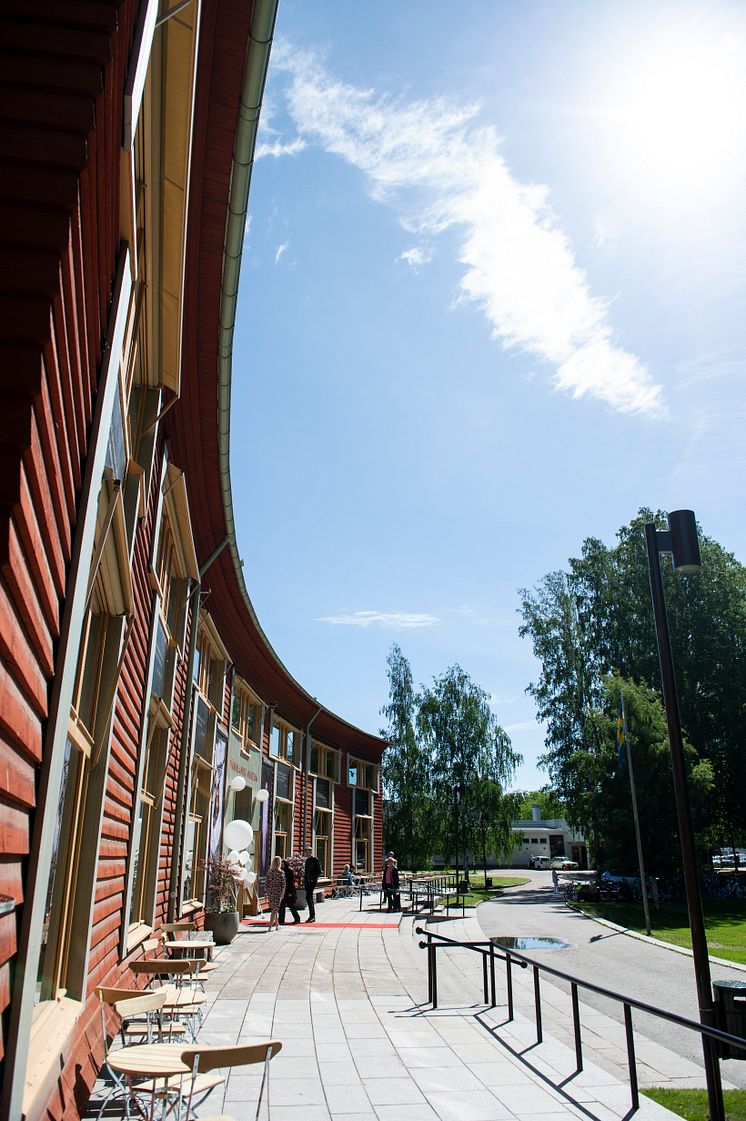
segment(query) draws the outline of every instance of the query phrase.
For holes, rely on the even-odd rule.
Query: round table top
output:
[[[163,945],[171,948],[188,949],[198,948],[199,949],[212,948],[216,945],[213,940],[205,939],[188,939],[185,938],[181,939],[165,939]]]
[[[193,989],[176,989],[169,986],[169,992],[164,1007],[170,1009],[176,1007],[185,1010],[191,1007],[196,1007],[205,1003],[207,999],[206,995]]]
[[[107,1061],[110,1068],[120,1073],[130,1075],[139,1075],[152,1078],[186,1074],[191,1073],[191,1067],[181,1061],[181,1054],[189,1048],[182,1044],[162,1044],[157,1043],[131,1046],[110,1052]]]

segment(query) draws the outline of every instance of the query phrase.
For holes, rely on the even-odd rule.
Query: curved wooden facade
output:
[[[11,0],[3,5],[0,33],[2,253],[0,463],[0,976],[3,1076],[2,1115],[10,1120],[79,1117],[101,1062],[102,1042],[96,985],[134,985],[128,965],[163,922],[186,913],[200,918],[207,885],[201,861],[220,850],[223,820],[241,812],[259,829],[255,865],[260,875],[270,854],[315,845],[330,878],[350,860],[377,867],[381,849],[380,760],[385,744],[316,703],[280,662],[259,625],[244,586],[221,479],[218,352],[224,245],[241,93],[250,67],[266,66],[266,54],[249,48],[274,18],[274,1],[216,0],[159,6],[152,0]],[[253,796],[261,785],[272,795],[263,819]],[[228,780],[248,775],[240,803]]]

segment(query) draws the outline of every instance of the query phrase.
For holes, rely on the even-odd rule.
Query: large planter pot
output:
[[[296,889],[296,906],[298,910],[305,910],[307,906],[307,902],[305,889],[301,887]]]
[[[229,945],[238,933],[239,925],[239,911],[229,911],[227,912],[205,912],[205,930],[212,932],[216,945]]]

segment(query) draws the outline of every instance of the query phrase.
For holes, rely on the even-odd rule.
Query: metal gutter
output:
[[[230,410],[233,344],[239,283],[249,192],[259,120],[279,0],[256,0],[252,15],[240,99],[232,165],[224,246],[218,333],[218,467],[227,538],[239,589],[256,632],[279,669],[301,697],[315,707],[319,704],[291,675],[269,641],[260,625],[247,590],[237,544],[230,474]],[[325,712],[341,725],[352,729],[359,734],[362,730],[321,705],[319,711]],[[374,740],[379,738],[371,733],[363,732]]]

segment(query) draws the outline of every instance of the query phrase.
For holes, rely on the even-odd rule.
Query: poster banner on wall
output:
[[[244,779],[253,799],[261,784],[261,776],[262,756],[260,751],[254,748],[245,749],[240,738],[231,731],[229,739],[227,761],[227,783],[230,784],[232,780],[239,777]],[[258,822],[251,821],[252,826],[256,828]]]
[[[210,823],[209,860],[214,861],[220,860],[222,853],[223,814],[223,804],[225,788],[225,776],[228,738],[226,730],[219,726],[216,731],[213,759],[213,779],[210,816]]]
[[[261,841],[259,873],[262,884],[271,860],[272,834],[272,820],[271,815],[273,811],[274,799],[274,764],[264,761],[262,765],[262,785],[269,793],[269,798],[261,804]]]

